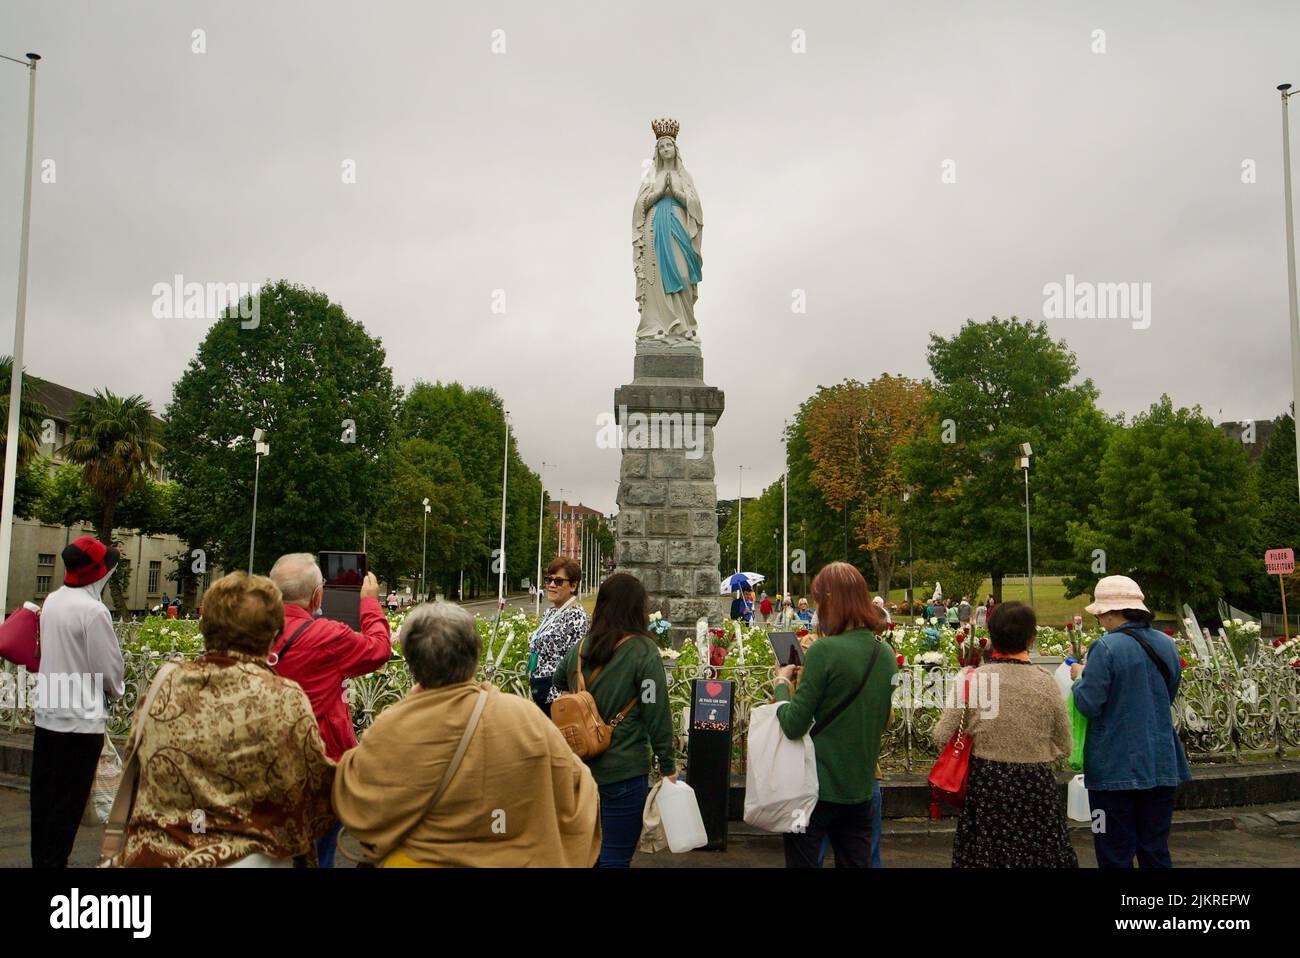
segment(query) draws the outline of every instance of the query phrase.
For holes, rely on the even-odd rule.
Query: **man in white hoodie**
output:
[[[35,868],[65,868],[93,782],[104,739],[108,704],[124,692],[124,660],[109,613],[100,596],[119,558],[118,551],[89,536],[81,536],[61,553],[65,568],[64,585],[47,598],[40,616],[40,670],[38,678],[30,798],[32,863]]]

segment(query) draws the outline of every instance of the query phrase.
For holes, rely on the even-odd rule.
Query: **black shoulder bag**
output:
[[[855,690],[843,701],[832,710],[823,720],[817,721],[810,734],[813,738],[822,731],[855,701],[864,688],[873,669],[882,644],[877,637],[874,643],[874,648],[867,667],[862,679]]]
[[[1164,680],[1166,689],[1172,700],[1173,694],[1172,690],[1173,682],[1168,666],[1157,654],[1145,638],[1128,628],[1119,629],[1136,640],[1157,668]]]
[[[272,667],[273,670],[280,664],[298,637],[316,621],[314,619],[310,619],[301,625],[289,638],[276,656],[276,660]]]

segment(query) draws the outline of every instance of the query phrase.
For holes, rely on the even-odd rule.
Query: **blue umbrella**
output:
[[[750,587],[764,580],[765,576],[750,572],[741,572],[733,575],[727,579],[722,580],[720,594],[732,592]]]

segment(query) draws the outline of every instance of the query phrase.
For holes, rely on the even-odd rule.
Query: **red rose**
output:
[[[723,666],[727,653],[727,649],[722,646],[712,646],[710,652],[710,664],[713,666]]]
[[[1172,638],[1175,634],[1173,630],[1169,629],[1163,629],[1163,633]]]
[[[896,655],[897,667],[903,667],[905,663],[905,657],[901,654]]]
[[[1273,641],[1272,646],[1277,649],[1283,642],[1283,639],[1279,638]]]
[[[809,635],[809,631],[806,629],[802,629],[796,632],[796,637],[801,639]]]
[[[988,643],[988,638],[980,638],[979,641],[980,648],[987,647]]]
[[[1188,667],[1188,663],[1185,659],[1180,657],[1180,666],[1184,669]]]
[[[1066,622],[1065,628],[1067,632],[1073,632],[1073,622]]]

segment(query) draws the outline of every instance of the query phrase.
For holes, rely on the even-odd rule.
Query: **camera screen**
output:
[[[366,557],[365,553],[345,552],[320,553],[320,565],[326,586],[340,588],[361,588],[367,571]]]

